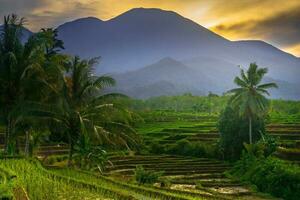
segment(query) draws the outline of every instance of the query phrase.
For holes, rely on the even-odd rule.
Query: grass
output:
[[[22,159],[10,159],[4,160],[0,160],[0,165],[1,169],[9,170],[16,175],[16,179],[9,192],[13,194],[14,196],[18,195],[17,188],[22,188],[26,193],[31,200],[50,199],[48,200],[57,199],[98,199],[96,198],[104,199],[108,197],[114,195],[109,195],[99,188],[88,188],[84,187],[80,182],[75,182],[70,180],[55,176],[45,170],[35,161],[30,161]]]

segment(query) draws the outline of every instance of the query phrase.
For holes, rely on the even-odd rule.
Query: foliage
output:
[[[230,160],[238,160],[244,148],[244,143],[249,141],[247,133],[249,129],[248,128],[248,120],[245,118],[241,118],[238,112],[233,109],[232,107],[228,106],[221,115],[217,126],[221,134],[220,143],[220,147],[224,158]],[[252,128],[253,132],[253,140],[254,142],[258,141],[265,132],[265,125],[264,120],[257,117],[253,119]]]
[[[179,140],[173,145],[167,148],[166,147],[165,153],[176,155],[191,156],[198,157],[217,158],[219,157],[219,154],[218,149],[216,144],[207,144],[200,142],[191,142],[185,139],[180,139],[182,140]]]
[[[264,147],[264,156],[267,157],[273,154],[277,149],[278,145],[277,140],[273,137],[267,134],[265,135],[263,135],[261,141],[260,139],[259,143],[262,143]]]
[[[101,173],[102,173],[108,161],[108,159],[106,151],[104,150],[99,146],[95,146],[91,144],[90,139],[86,136],[82,135],[79,140],[75,146],[75,150],[74,159],[77,166],[83,169],[89,170],[93,170],[97,169]]]
[[[5,138],[5,147],[6,153],[14,154],[18,150],[16,137],[25,133],[30,126],[28,126],[33,120],[28,115],[26,110],[31,107],[26,104],[31,101],[46,101],[49,94],[54,93],[59,87],[59,83],[57,75],[61,73],[61,61],[65,59],[64,55],[56,54],[62,46],[62,42],[55,37],[57,37],[56,30],[49,29],[41,31],[33,35],[23,44],[21,40],[23,30],[24,18],[20,18],[16,15],[9,15],[4,17],[4,24],[0,34],[0,107],[1,121],[6,125]]]
[[[50,155],[52,156],[48,156],[47,159],[42,163],[48,165],[52,165],[58,162],[60,162],[64,161],[68,159],[68,156],[66,155]]]
[[[144,184],[152,184],[158,181],[158,180],[163,174],[163,172],[159,172],[149,171],[145,170],[142,166],[137,166],[135,170],[135,176],[134,174],[135,179],[139,185]]]
[[[268,101],[264,95],[270,95],[267,89],[272,88],[277,88],[277,85],[274,83],[268,83],[260,84],[264,76],[268,72],[268,68],[259,68],[255,63],[251,63],[246,73],[241,68],[241,73],[240,77],[235,77],[234,82],[239,87],[228,91],[229,94],[233,94],[229,100],[229,104],[233,107],[238,110],[239,114],[246,117],[249,121],[249,143],[252,144],[252,122],[253,118],[259,117],[263,117],[266,113],[269,105]]]
[[[125,96],[120,94],[104,94],[103,89],[115,85],[115,80],[109,76],[94,76],[94,67],[99,58],[81,59],[77,56],[71,57],[61,54],[60,51],[63,47],[63,41],[57,39],[58,34],[57,30],[49,29],[44,29],[32,35],[25,43],[21,41],[24,19],[20,19],[15,15],[4,16],[4,25],[1,30],[0,41],[0,114],[2,122],[6,126],[5,137],[5,153],[19,153],[19,138],[25,137],[25,154],[29,156],[32,149],[39,142],[40,137],[50,132],[50,139],[55,135],[63,141],[67,140],[69,144],[69,164],[71,164],[75,144],[83,137],[88,137],[91,142],[91,146],[107,144],[125,148],[134,148],[138,146],[139,140],[135,130],[130,127],[131,113],[120,104],[112,104],[112,99],[123,97]],[[91,147],[88,152],[94,152],[87,159],[96,159],[96,148]],[[77,150],[82,153],[88,149]]]
[[[74,147],[79,140],[88,136],[93,143],[90,145],[100,145],[106,142],[106,143],[115,144],[129,148],[129,145],[135,145],[138,137],[136,135],[135,131],[129,126],[123,123],[117,118],[116,122],[112,116],[123,116],[118,118],[124,118],[125,114],[121,115],[121,108],[107,102],[107,99],[116,96],[123,96],[120,94],[101,94],[104,87],[115,85],[115,80],[108,76],[98,76],[93,75],[93,67],[97,61],[97,57],[89,60],[82,60],[78,57],[75,57],[66,64],[67,75],[64,75],[63,90],[60,91],[56,105],[44,106],[42,105],[37,111],[39,117],[47,119],[54,125],[59,128],[62,133],[66,134],[70,148],[69,155],[69,165],[73,159]],[[89,150],[95,155],[95,148]],[[80,152],[86,152],[85,148]],[[95,158],[94,155],[88,159]],[[129,114],[125,110],[123,113]]]
[[[241,180],[249,182],[255,185],[260,191],[269,193],[277,197],[281,197],[288,200],[300,199],[300,171],[298,166],[291,165],[286,163],[278,158],[274,158],[270,156],[266,158],[264,157],[256,157],[252,154],[244,153],[240,161],[239,160],[231,171],[232,174]]]
[[[174,111],[179,112],[186,111],[184,112],[207,113],[219,113],[223,109],[229,97],[212,95],[206,96],[196,96],[185,94],[179,96],[167,96],[153,97],[145,100],[133,99],[127,100],[126,104],[130,105],[133,110],[144,111],[155,110]]]
[[[165,153],[165,146],[161,144],[160,144],[157,142],[152,142],[149,146],[149,152],[155,154],[161,154]]]
[[[271,113],[284,114],[289,115],[293,115],[298,114],[299,116],[300,110],[300,101],[285,100],[279,99],[275,99],[271,101]]]

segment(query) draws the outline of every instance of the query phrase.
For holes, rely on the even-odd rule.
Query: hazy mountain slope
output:
[[[234,47],[232,54],[237,56],[238,61],[236,63],[240,64],[245,67],[248,67],[249,63],[255,61],[259,65],[263,67],[268,67],[269,71],[268,75],[276,79],[281,79],[287,81],[296,83],[300,83],[299,74],[300,76],[300,63],[298,58],[292,55],[282,51],[279,49],[263,41],[250,40],[248,41],[237,41],[233,43]]]
[[[98,72],[119,72],[130,71],[141,68],[165,57],[171,57],[176,59],[185,61],[194,58],[208,58],[212,59],[209,66],[217,69],[221,71],[225,64],[227,67],[229,63],[233,66],[241,65],[247,67],[250,62],[256,62],[261,66],[268,67],[272,78],[279,79],[289,82],[300,83],[299,79],[300,69],[300,59],[293,56],[276,48],[269,44],[262,41],[238,41],[232,42],[212,32],[192,21],[181,16],[174,12],[166,11],[158,9],[149,9],[137,8],[126,12],[108,21],[104,21],[94,18],[85,18],[76,20],[59,26],[59,37],[65,41],[66,52],[80,55],[85,57],[102,56],[102,61]],[[208,66],[206,59],[198,59],[198,62],[194,61],[193,68],[196,66]],[[232,77],[236,72],[236,67],[226,69],[226,74]]]
[[[165,58],[153,64],[138,70],[119,74],[114,74],[113,76],[117,81],[117,87],[112,90],[114,91],[121,92],[136,98],[145,98],[163,95],[172,95],[181,94],[189,92],[195,95],[201,95],[206,94],[210,91],[220,94],[237,86],[234,84],[233,80],[235,76],[239,75],[240,71],[239,67],[225,61],[207,57],[199,57],[184,61],[184,64],[171,58]],[[278,89],[271,90],[271,98],[278,98],[299,99],[300,95],[300,91],[297,90],[298,85],[284,81],[267,77],[262,82],[276,82],[280,88]],[[199,61],[202,64],[198,65]]]
[[[122,91],[129,95],[136,97],[140,97],[144,98],[146,97],[171,94],[181,94],[186,92],[190,92],[194,94],[202,95],[206,93],[211,89],[216,87],[213,82],[202,74],[194,70],[171,58],[164,58],[158,62],[138,70],[133,71],[114,75],[113,76],[117,81],[117,91]],[[161,92],[165,90],[165,93]]]
[[[110,91],[122,93],[135,98],[143,99],[151,97],[169,95],[169,96],[181,94],[184,92],[179,88],[171,83],[166,81],[160,81],[152,84],[141,86],[135,85],[137,86],[129,87],[119,87],[110,89]],[[205,93],[199,93],[199,95],[203,95]]]
[[[97,22],[93,19],[87,18],[81,19],[59,26],[59,37],[64,40],[67,52],[81,55],[86,57],[102,55],[102,61],[105,71],[128,71],[143,67],[164,57],[170,56],[179,59],[186,58],[203,54],[208,55],[216,52],[223,53],[222,49],[231,43],[229,41],[199,25],[173,12],[158,10],[160,9],[133,9],[113,19],[103,22],[101,21]],[[78,23],[86,25],[79,27]]]
[[[211,91],[221,93],[225,91],[226,91],[234,86],[233,81],[234,77],[238,75],[240,70],[237,64],[232,63],[224,60],[218,59],[211,57],[206,57],[200,56],[202,57],[197,57],[189,59],[182,61],[185,65],[193,69],[198,73],[204,74],[208,78],[213,81],[213,82],[216,87],[212,88]]]
[[[198,57],[182,61],[185,65],[192,68],[198,72],[203,74],[211,80],[213,81],[216,86],[210,90],[217,93],[221,93],[230,89],[236,86],[233,81],[235,76],[240,75],[240,69],[237,65],[223,60],[207,57]],[[298,83],[293,83],[281,80],[280,75],[276,76],[279,77],[275,79],[270,76],[275,69],[272,67],[263,82],[276,82],[280,88],[271,90],[271,98],[277,98],[300,99],[300,90],[298,89],[299,85]],[[242,67],[246,70],[249,64],[248,63],[240,67]],[[288,73],[293,73],[288,70],[284,76],[286,77]],[[263,68],[266,65],[262,65]]]

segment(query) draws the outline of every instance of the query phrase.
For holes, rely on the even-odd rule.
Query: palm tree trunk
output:
[[[8,152],[8,145],[9,131],[9,127],[8,123],[7,123],[5,131],[4,144],[4,150],[7,155]]]
[[[20,147],[18,138],[19,137],[15,136],[15,145],[14,143],[15,147],[13,150],[13,154],[19,154],[19,149],[20,151],[19,145]]]
[[[24,148],[25,156],[28,157],[29,157],[29,131],[24,132],[26,133],[25,138],[25,150]]]
[[[73,155],[73,151],[74,147],[73,146],[73,142],[71,138],[70,140],[70,144],[69,142],[70,146],[69,151],[68,163],[68,167],[71,167],[72,163]]]
[[[6,154],[9,153],[9,148],[10,138],[11,132],[10,134],[11,130],[11,123],[9,118],[7,121],[5,136],[5,152]]]
[[[249,118],[249,143],[252,144],[252,119],[250,115]]]

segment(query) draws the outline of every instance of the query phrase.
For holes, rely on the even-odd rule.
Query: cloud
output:
[[[220,24],[210,29],[222,35],[233,38],[237,39],[245,38],[250,39],[262,39],[267,41],[275,45],[288,49],[288,47],[295,46],[295,44],[300,44],[300,6],[296,7],[276,14],[276,15],[261,19],[257,20],[248,20],[240,22],[230,24]]]
[[[9,15],[7,14],[15,13],[21,16],[26,18],[28,22],[27,27],[34,31],[36,31],[44,27],[55,27],[60,24],[64,22],[88,15],[95,15],[96,11],[90,4],[91,1],[73,0],[20,0],[0,0],[1,7],[0,8],[0,16]],[[3,21],[0,19],[0,23]]]

